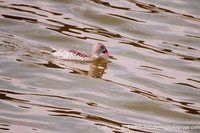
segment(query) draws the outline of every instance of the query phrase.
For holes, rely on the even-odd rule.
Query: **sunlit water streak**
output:
[[[113,0],[72,0],[64,1],[60,0],[56,1],[47,0],[41,1],[28,1],[21,0],[17,1],[7,0],[0,1],[0,53],[1,58],[0,69],[0,94],[1,104],[0,115],[0,132],[88,132],[86,133],[100,132],[199,132],[200,128],[200,105],[199,101],[200,91],[200,44],[199,46],[200,31],[199,1],[195,0],[190,2],[185,0],[169,1],[152,1],[121,0],[117,1]],[[85,52],[90,52],[91,47],[98,42],[103,42],[116,59],[100,59],[91,63],[69,62],[52,57],[50,53],[54,48],[73,49],[81,50]]]

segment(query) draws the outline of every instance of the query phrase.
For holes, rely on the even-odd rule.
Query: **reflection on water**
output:
[[[123,1],[105,0],[72,0],[64,1],[60,0],[56,1],[47,0],[41,1],[27,1],[21,0],[17,1],[7,0],[2,0],[0,3],[0,61],[0,97],[1,101],[0,118],[0,132],[85,132],[89,133],[98,132],[173,132],[199,132],[200,127],[199,122],[200,106],[199,102],[200,90],[200,70],[199,66],[200,60],[200,49],[199,44],[200,34],[199,29],[200,25],[199,6],[199,1],[152,1],[148,0],[144,1],[128,0]],[[76,62],[72,62],[56,59],[49,54],[54,48],[69,49],[75,49],[88,52],[95,42],[103,42],[115,58],[111,59],[106,59],[102,58],[90,63]]]
[[[90,66],[90,71],[89,69],[88,75],[92,77],[101,78],[102,77],[104,73],[107,68],[107,66],[108,62],[102,59],[101,61],[97,61],[93,62]]]
[[[67,69],[71,70],[71,72],[69,73],[84,75],[89,76],[95,78],[101,78],[105,72],[105,71],[107,68],[108,61],[104,58],[99,58],[101,59],[98,59],[94,61],[91,64],[90,62],[89,70],[86,70],[74,67],[71,67],[64,64],[60,64],[60,65],[55,63],[55,64],[52,62],[48,62],[47,64],[43,64],[37,63],[40,65],[42,65],[46,67],[52,68]]]

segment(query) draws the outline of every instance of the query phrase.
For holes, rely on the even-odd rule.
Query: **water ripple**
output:
[[[1,101],[0,120],[0,132],[17,132],[20,128],[20,132],[86,132],[90,133],[97,132],[155,132],[198,132],[199,129],[191,129],[192,126],[199,125],[200,107],[199,101],[200,91],[199,63],[200,59],[200,51],[199,42],[200,34],[199,30],[200,24],[198,1],[189,2],[185,1],[162,1],[121,0],[117,1],[111,0],[88,0],[48,1],[0,0],[0,19],[1,23],[0,30],[0,97]],[[107,59],[101,58],[93,62],[70,62],[55,58],[50,54],[55,48],[68,49],[75,49],[90,53],[91,47],[98,42],[104,43],[109,51],[115,59]],[[188,130],[182,129],[187,126]]]

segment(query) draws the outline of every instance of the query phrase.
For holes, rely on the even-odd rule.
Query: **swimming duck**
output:
[[[93,61],[99,58],[101,53],[105,54],[108,57],[112,57],[106,48],[102,43],[98,43],[97,45],[94,45],[90,54],[87,54],[83,52],[75,50],[65,50],[61,49],[55,50],[53,51],[52,55],[61,59],[75,61]]]

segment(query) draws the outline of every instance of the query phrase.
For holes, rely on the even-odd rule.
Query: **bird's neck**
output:
[[[100,56],[95,53],[92,53],[91,57],[94,59],[96,59]]]

